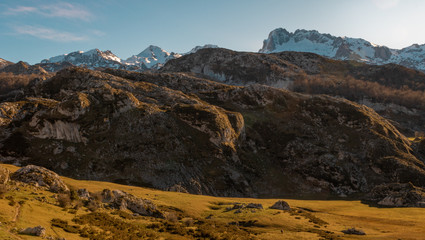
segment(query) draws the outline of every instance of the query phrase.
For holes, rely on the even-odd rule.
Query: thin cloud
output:
[[[15,8],[11,8],[7,9],[4,13],[6,15],[12,15],[29,14],[31,13],[41,15],[46,17],[57,18],[78,19],[82,20],[87,21],[91,20],[93,18],[93,14],[87,10],[77,5],[64,2],[48,5],[43,5],[35,7],[29,6],[19,6]]]
[[[37,38],[60,42],[67,42],[84,41],[89,39],[86,36],[78,35],[72,33],[54,30],[49,28],[25,25],[23,26],[15,26],[14,28],[15,34],[24,35],[29,35]]]
[[[387,9],[396,7],[399,4],[400,0],[372,0],[372,1],[375,5],[377,7],[381,9]]]
[[[38,9],[34,7],[24,6],[19,6],[15,8],[10,8],[3,14],[10,15],[15,15],[29,13],[33,13],[38,11]]]

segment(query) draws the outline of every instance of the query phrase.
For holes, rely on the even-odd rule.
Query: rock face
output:
[[[399,65],[391,64],[378,66],[350,61],[339,61],[325,58],[313,53],[291,52],[283,52],[268,54],[261,54],[238,52],[225,49],[202,49],[193,54],[184,56],[178,59],[170,60],[160,71],[165,72],[191,72],[197,76],[228,84],[247,86],[251,84],[263,84],[293,91],[317,94],[326,94],[345,98],[369,106],[382,115],[394,121],[399,129],[410,136],[416,131],[425,132],[425,104],[421,105],[423,93],[425,89],[425,74]],[[404,88],[404,92],[399,91]],[[404,98],[399,96],[409,96]]]
[[[284,210],[288,211],[291,210],[291,209],[288,203],[282,200],[280,200],[278,201],[269,208],[273,209]]]
[[[138,198],[132,195],[122,191],[118,190],[112,190],[105,189],[102,193],[102,198],[104,203],[109,203],[111,207],[122,210],[127,209],[135,213],[139,214],[143,216],[151,216],[163,218],[163,215],[151,201],[144,199]]]
[[[12,178],[13,180],[22,182],[27,183],[32,183],[37,185],[35,186],[45,187],[49,190],[53,192],[63,192],[70,191],[66,185],[57,174],[45,168],[37,166],[32,165],[28,165],[28,166],[21,168],[14,173],[13,172]]]
[[[10,171],[6,168],[0,166],[0,184],[5,184],[9,181],[10,177]]]
[[[425,45],[414,44],[408,47],[401,49],[391,49],[385,46],[380,46],[360,38],[336,37],[329,34],[323,34],[313,30],[308,31],[303,29],[297,30],[293,33],[288,32],[286,29],[278,28],[269,33],[268,39],[264,40],[263,47],[258,51],[262,53],[273,53],[286,51],[309,52],[318,54],[323,56],[341,60],[353,60],[375,64],[384,64],[393,63],[398,64],[421,71],[425,71],[424,57]]]
[[[167,189],[177,185],[191,193],[228,196],[277,197],[291,195],[314,194],[326,196],[335,194],[343,196],[355,193],[367,193],[376,185],[393,182],[412,183],[421,187],[425,181],[425,165],[411,154],[410,143],[396,128],[370,108],[345,100],[320,95],[316,96],[305,95],[261,85],[252,85],[245,87],[231,86],[182,73],[140,73],[117,70],[95,71],[79,68],[72,68],[61,71],[49,80],[42,81],[27,89],[25,97],[14,102],[3,102],[0,106],[2,112],[0,138],[1,145],[0,154],[11,162],[29,163],[44,166],[66,176]]]
[[[392,183],[390,184],[385,184],[376,186],[368,195],[366,199],[377,203],[378,205],[386,207],[425,207],[425,188],[416,187],[410,183],[399,184],[401,183]]]

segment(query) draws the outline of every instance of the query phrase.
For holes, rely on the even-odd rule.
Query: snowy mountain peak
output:
[[[401,50],[391,49],[385,46],[381,46],[360,38],[340,37],[333,36],[329,34],[322,34],[315,30],[307,30],[301,29],[291,33],[281,27],[270,32],[268,38],[263,43],[263,47],[258,51],[262,53],[269,53],[287,51],[310,52],[318,54],[323,56],[341,60],[353,60],[376,64],[396,63],[407,67],[425,71],[425,45],[414,44]]]
[[[110,50],[102,51],[96,48],[97,49],[92,49],[88,51],[77,51],[57,56],[47,59],[41,61],[42,64],[52,64],[57,63],[68,62],[74,65],[79,66],[84,66],[88,68],[93,69],[104,67],[115,68],[127,68],[121,63],[121,59],[114,54]]]
[[[192,49],[188,52],[182,55],[184,55],[191,54],[196,52],[201,49],[210,48],[220,48],[216,45],[210,44],[206,44],[203,46],[197,46]]]
[[[182,56],[181,54],[174,53],[172,52],[170,53],[157,46],[151,45],[144,50],[138,54],[132,56],[126,60],[124,62],[129,65],[134,65],[138,66],[140,65],[144,65],[148,68],[160,68],[166,62],[171,59],[178,58]]]

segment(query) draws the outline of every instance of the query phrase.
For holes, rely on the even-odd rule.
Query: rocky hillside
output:
[[[0,69],[1,69],[9,65],[13,64],[13,63],[4,59],[0,58]]]
[[[21,61],[15,64],[10,64],[0,69],[0,73],[12,73],[16,75],[23,74],[35,74],[40,75],[47,74],[47,70],[46,72],[42,67],[35,65],[30,65],[24,62]]]
[[[13,101],[1,103],[1,152],[3,162],[40,165],[54,170],[60,174],[77,178],[104,180],[168,190],[223,196],[274,196],[312,194],[325,196],[334,195],[344,196],[359,193],[367,193],[379,184],[398,182],[422,186],[425,181],[425,164],[414,156],[408,140],[392,125],[369,108],[341,99],[324,96],[314,96],[299,94],[262,85],[252,85],[245,87],[230,86],[182,73],[141,73],[113,70],[101,72],[78,68],[71,68],[60,72],[50,79],[32,84],[25,91],[25,97]]]
[[[380,46],[360,38],[338,37],[327,34],[323,34],[313,30],[297,30],[293,33],[288,32],[286,29],[278,28],[271,32],[266,40],[264,40],[263,47],[258,51],[262,53],[271,53],[287,51],[308,52],[315,53],[323,56],[341,60],[354,60],[374,64],[383,64],[394,63],[418,70],[425,71],[424,57],[425,49],[425,44],[421,45],[415,44],[402,49],[391,49],[385,46]]]
[[[169,62],[161,70],[165,72],[191,72],[213,80],[230,84],[243,85],[258,83],[310,94],[327,94],[345,98],[371,107],[379,113],[392,120],[403,133],[413,136],[417,132],[425,132],[425,105],[421,103],[425,102],[425,74],[419,71],[410,69],[399,65],[391,64],[377,66],[353,61],[342,61],[329,59],[312,53],[286,52],[268,54],[237,52],[225,49],[206,49]]]

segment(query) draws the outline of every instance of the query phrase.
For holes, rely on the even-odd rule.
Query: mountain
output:
[[[297,30],[291,34],[285,29],[279,28],[272,31],[263,43],[263,47],[258,51],[261,53],[273,53],[285,51],[310,52],[318,54],[323,56],[341,60],[354,60],[374,64],[383,64],[394,63],[418,70],[425,71],[425,45],[414,44],[411,46],[401,49],[391,49],[385,46],[380,46],[360,38],[338,37],[327,34],[323,34],[313,30]]]
[[[181,55],[185,55],[194,53],[198,51],[199,50],[207,48],[220,48],[216,45],[210,44],[206,44],[202,46],[197,46],[190,50],[190,51],[183,54]]]
[[[47,73],[44,69],[39,66],[35,65],[30,65],[24,62],[21,61],[15,64],[10,64],[0,69],[0,72],[4,72],[16,74],[35,74],[40,75],[47,74]]]
[[[138,70],[143,69],[143,66],[131,67],[130,68],[124,63],[122,63],[121,59],[114,54],[110,50],[105,51],[101,51],[98,49],[93,49],[86,52],[82,51],[78,51],[67,54],[61,55],[47,59],[41,61],[41,64],[47,69],[57,70],[57,64],[65,62],[71,63],[76,66],[80,66],[85,67],[90,69],[105,68],[127,69],[132,70]]]
[[[206,78],[228,84],[246,86],[252,84],[262,84],[310,94],[326,94],[345,98],[368,106],[384,116],[392,120],[398,129],[409,136],[415,136],[415,132],[425,132],[425,103],[425,94],[425,73],[394,64],[378,65],[372,65],[355,61],[345,61],[329,59],[313,53],[301,52],[283,52],[268,54],[244,52],[237,52],[226,49],[203,49],[193,54],[184,56],[178,59],[171,60],[159,71],[166,72],[189,72],[203,78]]]
[[[4,59],[0,58],[0,69],[1,69],[9,65],[13,64],[13,63]]]
[[[124,62],[125,64],[139,66],[145,66],[146,68],[150,68],[157,69],[161,67],[166,62],[171,59],[177,58],[181,57],[181,54],[171,52],[171,53],[168,52],[159,47],[151,45],[148,47],[140,53],[136,55],[134,55],[130,57],[126,60]]]
[[[369,193],[376,185],[396,182],[413,184],[421,187],[425,181],[425,165],[413,153],[410,142],[388,121],[369,108],[343,99],[320,95],[305,95],[263,85],[233,86],[208,80],[183,73],[140,73],[106,68],[103,72],[74,67],[63,70],[47,80],[35,82],[26,88],[24,95],[1,103],[0,152],[2,161],[17,164],[34,164],[46,167],[63,175],[82,179],[103,180],[167,190],[178,189],[192,193],[226,196],[274,197],[288,195],[343,196]],[[215,49],[203,49],[198,52]]]

